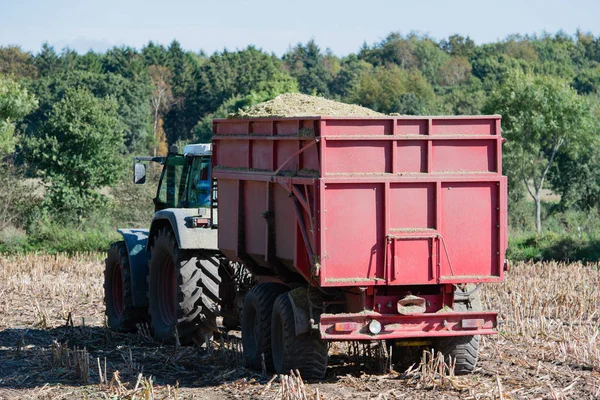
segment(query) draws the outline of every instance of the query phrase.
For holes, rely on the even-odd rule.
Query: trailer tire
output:
[[[475,369],[478,359],[480,339],[480,335],[475,335],[471,336],[462,336],[450,337],[436,340],[434,348],[446,356],[450,356],[455,363],[455,375],[462,375],[470,373]],[[470,301],[455,301],[454,306],[454,311],[461,312],[481,311],[482,309],[480,297],[478,291],[471,296]]]
[[[145,308],[135,307],[133,305],[130,264],[127,249],[124,241],[119,241],[111,244],[105,260],[104,283],[104,291],[105,295],[104,299],[106,307],[105,312],[108,327],[113,330],[121,332],[132,332],[136,330],[136,324],[144,321],[145,313]]]
[[[216,328],[215,309],[215,295],[218,300],[218,282],[214,283],[214,276],[218,277],[218,260],[216,266],[211,261],[206,259],[206,255],[179,249],[177,242],[170,228],[163,228],[158,231],[153,241],[149,266],[148,291],[150,326],[155,339],[170,343],[174,342],[176,334],[181,344],[202,344],[206,335],[211,335]]]
[[[285,293],[277,297],[273,309],[271,341],[274,368],[276,373],[287,373],[291,370],[298,370],[304,379],[319,379],[325,376],[328,363],[328,344],[310,332],[296,336],[294,312],[289,296]]]
[[[266,369],[271,370],[273,366],[271,347],[271,321],[273,305],[277,297],[281,294],[289,291],[289,288],[283,284],[271,282],[264,282],[255,286],[249,291],[244,300],[241,325],[244,357],[249,367],[256,369],[261,369],[263,353]]]

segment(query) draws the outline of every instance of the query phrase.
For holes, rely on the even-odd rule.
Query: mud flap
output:
[[[132,301],[134,307],[148,307],[147,286],[147,278],[149,271],[148,261],[149,263],[150,253],[146,251],[146,246],[148,239],[148,230],[144,229],[119,229],[118,232],[122,235],[126,245],[129,259],[131,275]]]
[[[306,288],[301,287],[290,291],[287,294],[290,300],[293,309],[295,326],[295,332],[296,336],[310,332],[311,328],[310,319],[310,313],[308,301],[306,294]]]

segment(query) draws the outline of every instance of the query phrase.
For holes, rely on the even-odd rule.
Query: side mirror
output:
[[[146,165],[141,163],[134,163],[134,184],[144,184],[146,180]]]

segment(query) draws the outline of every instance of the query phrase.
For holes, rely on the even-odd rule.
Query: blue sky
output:
[[[226,1],[176,0],[167,1],[145,0],[0,0],[0,46],[19,45],[26,50],[37,52],[45,40],[58,49],[68,46],[80,52],[89,50],[102,51],[115,45],[128,45],[139,48],[151,40],[166,44],[177,38],[184,48],[195,51],[202,49],[209,53],[225,48],[233,50],[253,44],[266,51],[282,55],[290,46],[313,39],[323,48],[330,48],[336,55],[344,55],[358,50],[364,41],[372,45],[394,30],[404,33],[417,31],[440,39],[456,33],[469,36],[478,43],[495,41],[513,33],[530,34],[563,30],[572,35],[578,29],[600,36],[600,0],[506,0],[502,1],[448,0],[398,0],[394,1],[374,0],[319,1],[309,0],[284,1],[264,0],[247,1],[239,0]]]

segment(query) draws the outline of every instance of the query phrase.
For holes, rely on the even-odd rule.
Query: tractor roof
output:
[[[199,156],[204,155],[211,155],[212,153],[212,144],[192,144],[184,146],[184,150],[183,153],[186,154],[190,154]]]

